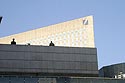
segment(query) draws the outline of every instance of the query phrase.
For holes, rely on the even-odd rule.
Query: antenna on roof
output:
[[[2,20],[2,18],[4,17],[0,16],[0,25]]]

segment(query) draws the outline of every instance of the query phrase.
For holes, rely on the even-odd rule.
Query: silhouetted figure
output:
[[[11,40],[11,44],[17,45],[16,44],[14,37],[12,42]]]
[[[52,42],[48,45],[51,46],[55,46],[53,42],[51,41]]]
[[[27,43],[27,45],[30,45],[30,43]]]

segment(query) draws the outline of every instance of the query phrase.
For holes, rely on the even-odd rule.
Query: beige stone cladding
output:
[[[17,44],[25,44],[30,43],[32,45],[43,45],[48,46],[51,41],[56,45],[54,46],[60,46],[77,47],[95,47],[94,43],[94,39],[93,22],[93,16],[88,16],[81,18],[65,22],[52,25],[40,28],[34,30],[28,31],[21,33],[8,36],[0,38],[0,43],[3,44],[10,44],[11,41],[14,37]]]

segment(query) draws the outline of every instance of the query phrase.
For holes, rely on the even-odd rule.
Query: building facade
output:
[[[93,22],[93,18],[92,16],[88,16],[86,17],[77,19],[45,27],[25,32],[8,36],[6,37],[0,38],[0,83],[125,83],[125,79],[104,78],[98,77],[98,67],[97,54],[97,50],[94,43]],[[53,42],[52,46],[48,46],[51,41],[53,41]],[[16,41],[15,43],[14,39],[15,37]],[[12,38],[13,39],[13,40],[11,43]]]
[[[120,64],[116,64],[102,67],[99,71],[99,75],[102,77],[116,78],[125,78],[125,63],[118,63]]]
[[[125,83],[125,79],[109,78],[104,78],[98,77],[98,73],[97,56],[96,48],[92,48],[76,47],[66,47],[50,46],[46,46],[26,45],[14,45],[4,44],[0,44],[0,83]]]
[[[24,76],[25,77],[21,76],[0,76],[0,83],[125,83],[125,79],[121,79],[107,78],[101,78],[95,77],[97,78],[87,77],[82,77],[78,78],[80,77],[74,77],[76,78],[72,77],[40,77],[36,76],[38,77]]]
[[[65,47],[49,46],[45,46],[21,45],[11,45],[1,44],[0,47],[0,74],[14,75],[28,75],[30,74],[32,76],[77,76],[92,77],[96,77],[98,76],[98,72],[97,55],[96,48],[71,47]]]
[[[25,44],[30,43],[32,45],[45,45],[45,46],[49,44],[51,40],[52,41],[53,41],[56,46],[61,46],[78,47],[93,47],[93,48],[95,47],[94,40],[93,23],[93,17],[91,16],[88,16],[81,18],[65,22],[53,25],[48,26],[33,30],[21,33],[8,36],[0,38],[0,43],[3,44],[10,44],[10,41],[14,38],[15,38],[17,43],[20,44]]]

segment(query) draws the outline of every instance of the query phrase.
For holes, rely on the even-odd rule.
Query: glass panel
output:
[[[24,78],[20,77],[10,77],[11,79],[11,83],[24,83]]]
[[[0,77],[0,83],[9,83],[9,77]]]
[[[38,83],[38,78],[25,78],[25,83]]]

